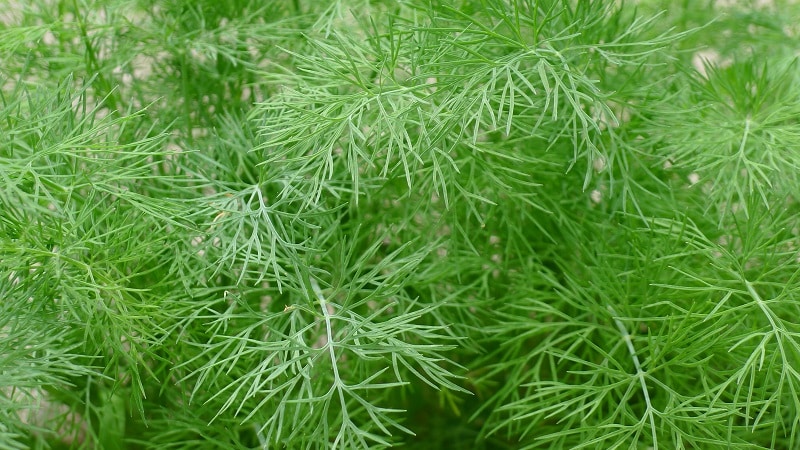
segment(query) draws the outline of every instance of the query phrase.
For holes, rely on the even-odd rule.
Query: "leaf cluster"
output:
[[[306,1],[36,0],[23,4],[0,3],[0,343],[0,449],[99,448],[515,448],[791,449],[799,446],[800,382],[798,168],[798,97],[796,2],[615,2],[600,0]]]

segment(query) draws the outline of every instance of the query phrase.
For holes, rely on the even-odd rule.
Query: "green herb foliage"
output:
[[[2,0],[0,15],[0,449],[344,449],[400,447],[418,449],[792,449],[800,448],[800,66],[800,4],[792,1],[408,0],[263,1],[259,0]]]

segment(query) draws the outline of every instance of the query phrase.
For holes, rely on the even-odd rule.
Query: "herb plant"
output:
[[[399,447],[420,449],[800,449],[800,69],[800,4],[791,1],[409,0],[264,1],[260,0],[2,0],[0,16],[0,449],[345,449]]]

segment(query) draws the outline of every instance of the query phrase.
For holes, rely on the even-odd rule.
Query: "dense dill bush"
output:
[[[741,1],[403,0],[269,1],[255,0],[2,0],[0,18],[0,449],[343,449],[399,447],[414,449],[796,449],[800,444],[800,272],[799,268],[800,118],[800,5],[790,1]]]

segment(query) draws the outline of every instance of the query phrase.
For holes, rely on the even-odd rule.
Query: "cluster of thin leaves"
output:
[[[39,0],[18,5],[5,1],[0,18],[0,449],[51,448],[452,448],[795,448],[800,442],[800,377],[798,169],[800,87],[796,62],[798,6],[641,1],[634,6],[601,0],[305,1]]]

